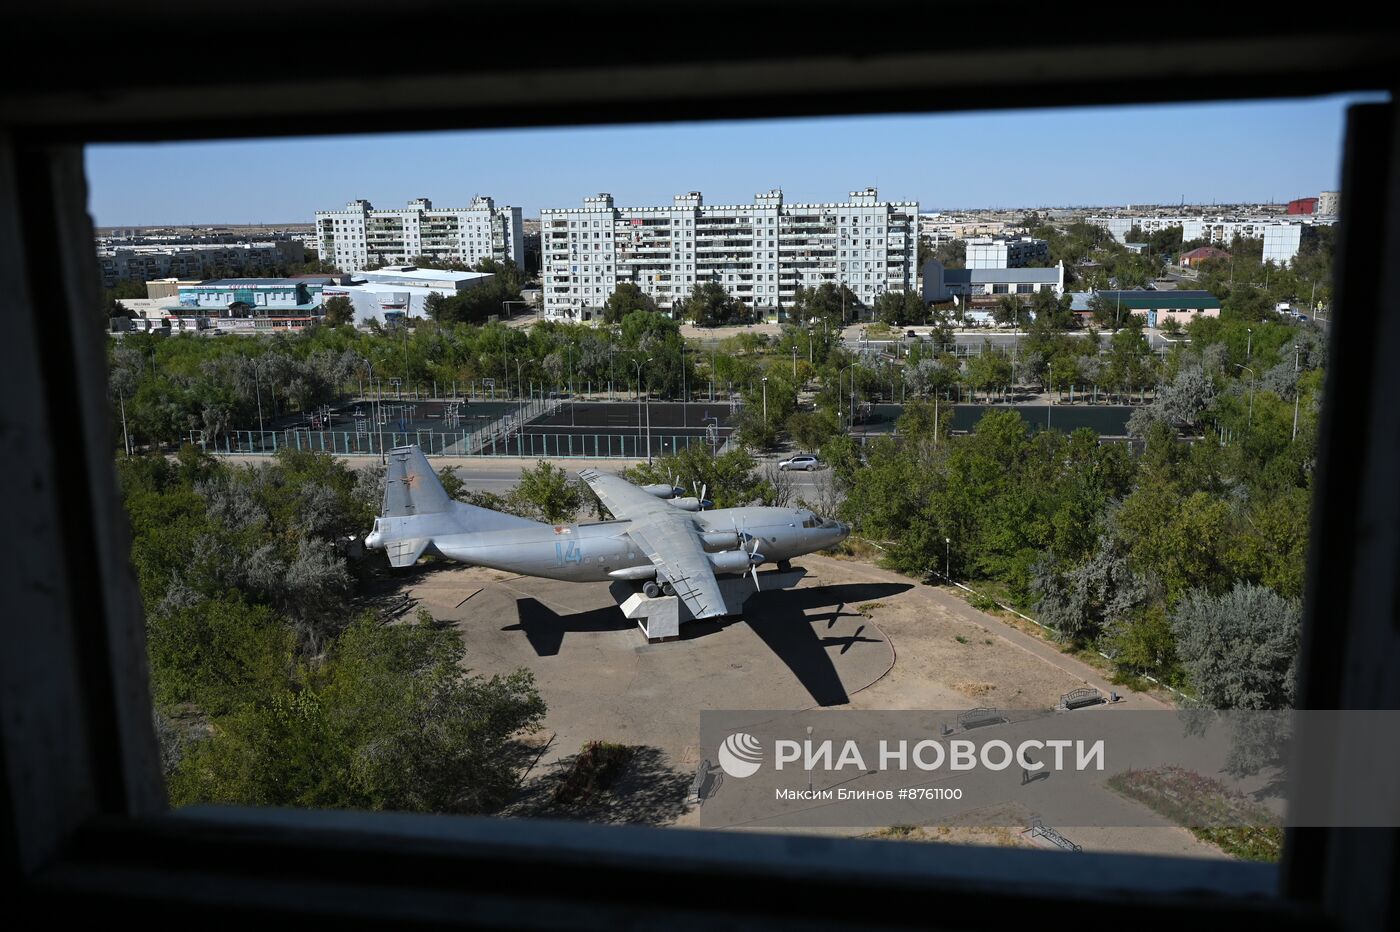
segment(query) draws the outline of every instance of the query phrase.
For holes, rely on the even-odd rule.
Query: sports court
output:
[[[323,406],[307,412],[265,417],[262,424],[242,425],[213,437],[204,431],[191,431],[189,441],[210,451],[232,454],[264,454],[287,448],[348,455],[371,455],[404,444],[417,444],[429,455],[468,456],[645,458],[666,455],[700,443],[713,450],[721,449],[733,433],[736,411],[728,402],[600,401],[538,396],[519,400],[361,398]]]

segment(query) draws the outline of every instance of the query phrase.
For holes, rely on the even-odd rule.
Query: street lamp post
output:
[[[840,415],[840,411],[842,396],[842,386],[845,372],[852,369],[856,364],[853,362],[842,369],[838,375],[838,416]],[[853,410],[847,414],[851,415],[847,423],[848,429],[853,426]],[[854,393],[852,388],[851,396],[853,407]],[[854,380],[854,374],[852,371],[852,383]]]
[[[1257,377],[1255,370],[1247,366],[1240,364],[1236,364],[1236,366],[1251,373],[1251,384],[1249,398],[1249,406],[1247,422],[1247,429],[1252,431],[1252,403],[1254,391],[1254,382]]]
[[[1299,361],[1301,347],[1295,344],[1295,385],[1294,389],[1295,397],[1295,408],[1293,417],[1292,436],[1292,440],[1296,440],[1297,430],[1298,430],[1299,408],[1301,389],[1298,378],[1298,374],[1300,370]]]
[[[1247,359],[1252,359],[1252,328],[1247,328]]]
[[[652,462],[652,450],[649,413],[649,388],[646,399],[646,431],[647,461],[650,466]],[[650,363],[652,358],[648,357],[644,360],[634,360],[637,378],[639,403],[639,421],[641,413],[641,368],[644,363]]]
[[[945,579],[951,581],[950,570],[950,538],[945,536]]]

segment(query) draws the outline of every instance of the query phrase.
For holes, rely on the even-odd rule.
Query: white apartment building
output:
[[[1148,235],[1173,226],[1183,227],[1183,241],[1203,240],[1227,248],[1236,237],[1264,240],[1263,260],[1285,266],[1298,254],[1305,229],[1319,223],[1330,224],[1332,219],[1297,219],[1283,220],[1276,217],[1255,217],[1251,218],[1186,216],[1172,217],[1148,216],[1131,217],[1127,216],[1095,217],[1086,217],[1086,222],[1105,228],[1120,242],[1125,242],[1129,231],[1136,226]]]
[[[112,287],[122,281],[142,282],[168,277],[203,278],[210,274],[239,274],[248,270],[304,262],[304,248],[298,240],[279,239],[271,241],[192,245],[98,245],[97,258],[104,287]]]
[[[917,289],[917,202],[882,202],[874,187],[851,193],[846,203],[786,204],[779,189],[756,195],[753,205],[706,206],[699,191],[676,196],[671,206],[617,208],[610,193],[584,198],[584,207],[542,210],[543,312],[553,318],[591,320],[621,282],[634,283],[663,309],[672,310],[700,284],[718,282],[731,295],[768,316],[782,318],[800,288],[844,282],[866,307],[885,291],[911,291]]]
[[[971,269],[995,269],[1020,268],[1046,262],[1049,258],[1048,241],[1027,236],[1016,237],[979,237],[966,240],[966,256],[965,267]]]
[[[509,260],[524,268],[523,218],[519,207],[497,206],[491,197],[477,196],[468,208],[435,208],[427,198],[414,199],[403,209],[377,209],[367,200],[352,200],[342,210],[316,212],[316,238],[321,258],[347,273],[370,267],[407,262],[422,257],[474,265],[484,259]]]

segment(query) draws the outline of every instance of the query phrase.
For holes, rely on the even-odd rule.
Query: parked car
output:
[[[820,468],[820,462],[816,456],[807,454],[800,454],[779,462],[779,469],[783,471],[794,470],[794,469],[808,471]]]

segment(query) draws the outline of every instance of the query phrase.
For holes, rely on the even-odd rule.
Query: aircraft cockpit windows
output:
[[[822,525],[822,519],[810,512],[805,515],[802,524],[802,528],[816,528]]]

